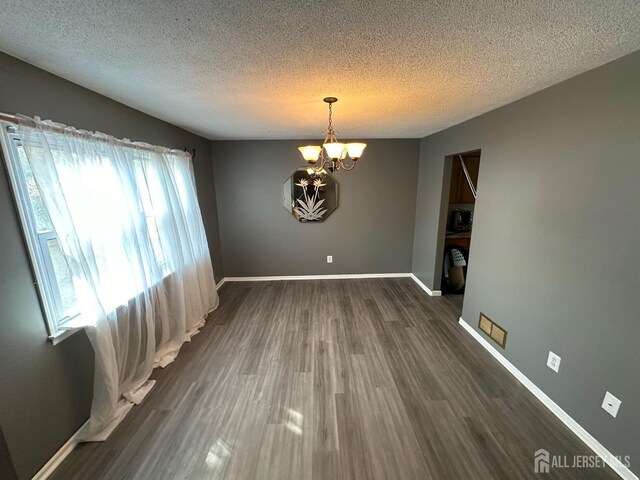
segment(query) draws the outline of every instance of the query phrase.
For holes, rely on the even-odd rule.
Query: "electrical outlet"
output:
[[[607,391],[604,398],[603,402],[601,406],[602,408],[615,418],[616,417],[621,404],[620,400]]]
[[[547,365],[548,367],[556,372],[559,372],[560,363],[562,358],[551,351],[549,351],[549,353],[547,361]]]
[[[327,263],[331,263],[333,262],[333,258],[330,254],[328,257],[327,255]]]

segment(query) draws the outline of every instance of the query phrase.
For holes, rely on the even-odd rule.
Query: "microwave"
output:
[[[455,232],[462,232],[471,231],[472,227],[473,215],[473,211],[459,209],[455,209],[451,211],[449,222],[449,230]]]

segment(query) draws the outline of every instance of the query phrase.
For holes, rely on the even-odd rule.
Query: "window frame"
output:
[[[59,239],[53,230],[39,232],[32,203],[28,191],[25,174],[17,148],[20,144],[20,138],[15,132],[15,127],[8,122],[0,121],[0,143],[2,147],[2,155],[10,184],[15,207],[17,211],[24,239],[27,246],[32,272],[35,278],[34,282],[47,328],[49,338],[54,345],[66,338],[80,328],[61,328],[69,321],[77,317],[80,313],[74,312],[67,315],[63,310],[59,287],[47,241]]]

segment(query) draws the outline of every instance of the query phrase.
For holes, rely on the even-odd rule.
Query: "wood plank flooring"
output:
[[[533,473],[533,453],[541,447],[560,455],[590,455],[590,451],[464,331],[457,324],[457,302],[427,295],[408,278],[228,283],[220,289],[221,303],[199,335],[183,348],[175,363],[153,373],[158,382],[143,404],[135,408],[106,442],[80,445],[54,473],[53,480],[84,479],[212,479],[394,479],[601,479],[618,478],[610,469],[554,470],[542,477]]]

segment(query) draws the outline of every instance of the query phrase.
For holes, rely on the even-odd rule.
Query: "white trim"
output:
[[[306,275],[280,276],[269,276],[247,277],[226,277],[221,281],[219,285],[225,282],[243,282],[266,281],[306,280],[337,279],[352,279],[375,278],[387,278],[410,277],[411,273],[372,273],[370,274],[350,274]]]
[[[626,480],[640,480],[629,468],[618,462],[614,455],[610,452],[547,395],[519,370],[497,350],[477,331],[467,323],[460,316],[459,324],[495,358],[524,386],[536,397],[595,453],[600,457],[622,478]]]
[[[16,150],[15,143],[11,139],[6,127],[10,125],[5,121],[0,121],[0,146],[7,172],[12,194],[19,219],[20,226],[27,248],[34,278],[34,285],[41,298],[41,305],[48,332],[52,337],[58,333],[57,316],[55,310],[49,279],[46,274],[45,262],[36,231],[34,215],[26,200],[28,196],[26,183],[20,173],[21,169]]]
[[[74,449],[78,444],[79,433],[86,427],[89,421],[87,420],[80,428],[53,456],[35,475],[31,480],[46,480]]]
[[[439,290],[432,290],[428,287],[422,282],[412,273],[411,272],[410,276],[419,286],[431,296],[441,296],[442,292]]]
[[[82,330],[82,327],[75,328],[63,330],[60,330],[54,335],[47,337],[54,346],[60,343],[78,331]]]
[[[292,281],[296,280],[343,279],[383,278],[411,278],[425,291],[431,296],[442,296],[441,290],[431,290],[412,273],[370,273],[368,274],[338,274],[316,275],[270,276],[244,277],[224,277],[217,285],[218,290],[225,282],[245,282],[268,281]]]

